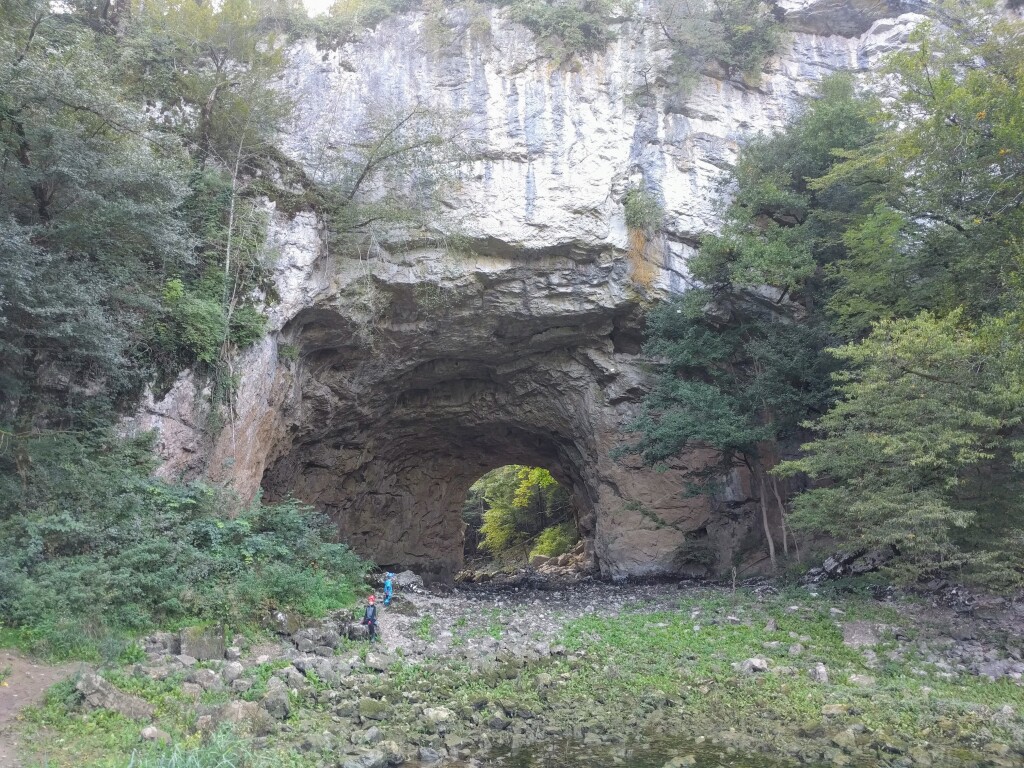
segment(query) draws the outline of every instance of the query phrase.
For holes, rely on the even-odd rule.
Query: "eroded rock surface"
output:
[[[157,429],[166,477],[206,477],[250,499],[262,485],[271,500],[293,495],[328,512],[356,551],[392,568],[412,567],[436,578],[449,579],[462,565],[460,509],[470,484],[490,469],[512,462],[544,466],[572,491],[589,562],[609,577],[662,573],[704,573],[740,564],[751,573],[767,559],[747,480],[737,473],[723,478],[719,498],[688,497],[685,478],[715,458],[698,450],[658,473],[612,456],[650,383],[640,352],[645,302],[687,287],[686,259],[702,234],[715,230],[724,207],[719,185],[744,137],[781,126],[820,77],[842,68],[865,68],[902,41],[918,19],[899,3],[831,3],[820,0],[792,0],[779,4],[797,22],[789,43],[756,83],[705,78],[686,96],[661,75],[671,54],[644,2],[631,20],[616,20],[618,40],[577,65],[554,66],[525,28],[491,12],[489,35],[476,35],[456,10],[446,18],[452,42],[441,47],[423,32],[423,16],[412,14],[380,24],[346,45],[323,51],[310,41],[295,45],[282,86],[298,100],[294,123],[282,143],[316,176],[320,149],[356,140],[373,104],[401,110],[419,104],[465,117],[461,132],[473,149],[437,213],[437,231],[462,233],[459,251],[437,243],[381,242],[359,256],[329,253],[321,224],[314,215],[273,213],[269,242],[278,257],[276,281],[281,302],[270,308],[269,336],[233,363],[239,382],[226,428],[216,437],[204,434],[203,384],[186,373],[163,400],[146,403],[134,426]],[[642,184],[665,210],[664,237],[631,249],[623,211],[625,191]]]

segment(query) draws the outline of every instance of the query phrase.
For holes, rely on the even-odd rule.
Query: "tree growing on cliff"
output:
[[[673,72],[684,89],[690,88],[699,76],[713,68],[720,68],[726,76],[739,74],[756,83],[766,60],[775,53],[783,39],[783,27],[775,15],[773,6],[761,0],[658,0],[655,19],[671,46]]]
[[[856,96],[851,79],[839,77],[822,84],[821,95],[785,133],[753,142],[745,148],[736,170],[738,189],[720,234],[706,237],[689,265],[695,278],[703,283],[676,300],[660,306],[649,315],[647,354],[659,364],[658,384],[645,401],[643,415],[632,426],[641,436],[627,450],[640,454],[648,463],[657,463],[689,447],[708,445],[723,453],[719,473],[739,464],[750,472],[757,487],[769,558],[775,563],[774,530],[781,532],[785,551],[790,546],[785,525],[786,490],[769,474],[787,443],[800,434],[799,423],[826,410],[832,396],[829,375],[833,365],[825,353],[831,335],[820,308],[823,285],[820,266],[840,256],[832,228],[860,205],[856,191],[819,198],[806,179],[821,174],[835,162],[834,148],[856,148],[871,139],[871,103]]]
[[[822,483],[794,499],[792,523],[809,530],[825,531],[850,548],[890,547],[899,555],[891,568],[906,579],[955,567],[992,585],[1011,586],[1024,578],[1013,553],[1023,521],[1015,503],[1022,479],[1019,444],[1024,404],[1019,376],[1021,353],[1020,234],[1024,221],[1023,149],[1019,127],[1024,117],[1019,81],[1024,62],[1024,24],[991,13],[991,3],[977,12],[947,9],[942,31],[925,24],[915,33],[915,49],[891,57],[878,87],[889,87],[885,101],[859,96],[843,79],[826,82],[822,96],[784,134],[746,147],[736,171],[738,190],[720,235],[706,239],[690,268],[704,286],[686,297],[697,332],[654,320],[649,350],[666,361],[664,377],[648,402],[640,447],[651,459],[698,440],[730,453],[757,439],[760,458],[769,466],[801,436],[799,425],[817,432],[800,457],[779,467],[784,476]],[[800,372],[837,366],[835,401],[824,378],[784,378],[788,388],[767,387],[759,402],[745,393],[761,372],[791,360],[760,362],[773,324],[809,333],[789,336],[787,358],[804,358]],[[673,367],[672,353],[697,363],[691,368]],[[729,341],[744,332],[754,341],[744,346]]]

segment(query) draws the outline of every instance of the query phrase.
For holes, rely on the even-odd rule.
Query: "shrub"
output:
[[[611,0],[517,0],[509,7],[509,18],[526,26],[537,36],[540,46],[556,57],[578,55],[602,49],[615,37],[609,25],[607,19],[612,7]]]
[[[652,231],[660,227],[664,216],[664,210],[656,197],[645,189],[635,188],[627,192],[623,201],[626,225],[629,229],[641,231]]]
[[[81,434],[53,434],[19,439],[0,455],[0,494],[7,502],[0,521],[0,624],[25,630],[32,649],[56,657],[117,655],[124,649],[108,638],[145,630],[166,622],[204,619],[243,623],[256,620],[270,610],[283,609],[313,616],[350,604],[367,566],[342,544],[334,543],[331,523],[311,508],[293,500],[269,506],[257,500],[232,520],[220,515],[228,498],[202,485],[173,485],[151,478],[150,438],[124,441],[107,432]]]
[[[759,0],[717,0],[708,4],[701,0],[662,0],[659,9],[660,23],[672,47],[674,68],[683,85],[687,86],[713,62],[725,69],[727,74],[741,73],[752,79],[756,79],[765,62],[777,49],[782,39],[783,28],[769,4]]]
[[[540,555],[548,557],[556,557],[568,552],[575,546],[579,539],[578,534],[573,524],[566,522],[558,525],[549,527],[542,531],[529,555],[531,558],[536,555]]]

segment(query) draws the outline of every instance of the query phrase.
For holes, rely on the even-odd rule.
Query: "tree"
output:
[[[782,40],[782,25],[774,14],[772,5],[761,0],[662,0],[657,5],[656,20],[672,47],[673,70],[684,88],[688,88],[698,76],[712,67],[720,67],[728,77],[739,73],[756,82],[767,59],[775,53]]]
[[[953,567],[995,586],[1013,586],[1024,578],[1014,553],[1022,521],[1016,502],[1020,490],[1021,342],[1019,233],[1024,222],[1024,145],[1019,127],[1024,121],[1024,101],[1020,86],[1024,62],[1024,24],[993,13],[992,3],[970,13],[950,5],[941,29],[926,24],[915,33],[916,49],[893,56],[884,76],[892,91],[878,115],[879,132],[871,142],[847,154],[810,187],[823,193],[856,182],[874,190],[841,235],[848,256],[833,265],[829,306],[835,327],[853,341],[833,351],[844,367],[839,379],[841,399],[813,425],[819,436],[803,447],[807,455],[780,468],[786,474],[806,472],[824,484],[797,498],[795,508],[800,525],[829,532],[854,547],[891,547],[900,555],[893,568],[909,578]]]
[[[0,335],[0,391],[2,418],[23,422],[106,418],[112,407],[139,388],[147,376],[146,362],[134,354],[147,338],[147,321],[159,311],[155,295],[162,270],[189,258],[189,237],[177,214],[188,188],[175,142],[156,142],[147,133],[145,121],[129,104],[107,59],[111,43],[73,15],[55,11],[45,2],[0,5],[0,78],[6,85],[0,93]]]
[[[856,550],[883,549],[898,553],[896,568],[905,577],[916,577],[956,567],[984,576],[988,582],[1012,587],[1024,583],[1024,568],[1017,557],[1021,541],[1018,529],[1024,522],[1018,503],[1024,479],[1017,466],[1022,446],[1019,428],[1024,417],[1024,390],[1020,317],[971,324],[959,309],[941,318],[926,312],[912,318],[880,321],[866,339],[833,351],[847,366],[839,377],[839,401],[813,425],[819,436],[804,447],[806,456],[780,466],[782,474],[804,473],[827,482],[796,497],[793,520],[802,528],[826,531]]]
[[[479,501],[483,500],[483,512],[479,532],[483,535],[478,547],[488,551],[495,557],[524,556],[528,553],[556,555],[569,550],[579,538],[572,517],[572,507],[569,495],[545,469],[516,465],[509,465],[487,473],[471,488],[466,507],[471,516]]]
[[[776,508],[786,552],[789,545],[785,527],[785,491],[768,472],[778,460],[784,445],[798,437],[800,422],[824,412],[832,396],[829,374],[833,365],[825,353],[831,337],[820,303],[826,289],[821,268],[843,255],[843,243],[835,241],[834,226],[855,214],[865,193],[837,188],[824,195],[810,188],[808,178],[825,172],[836,160],[834,148],[857,148],[873,136],[870,120],[872,102],[856,96],[851,79],[841,76],[822,83],[820,96],[785,133],[753,141],[743,150],[736,172],[738,186],[720,235],[706,237],[690,266],[693,276],[704,284],[649,314],[646,353],[659,364],[657,385],[645,402],[643,416],[631,426],[641,437],[625,450],[640,453],[648,463],[658,463],[688,447],[709,446],[722,452],[717,474],[739,465],[750,471],[758,491],[769,559],[776,564],[771,508]]]

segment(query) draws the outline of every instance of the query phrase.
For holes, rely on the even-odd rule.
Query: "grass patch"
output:
[[[433,616],[427,615],[421,618],[414,626],[414,633],[419,639],[425,642],[429,642],[433,636],[433,627],[436,621]]]

